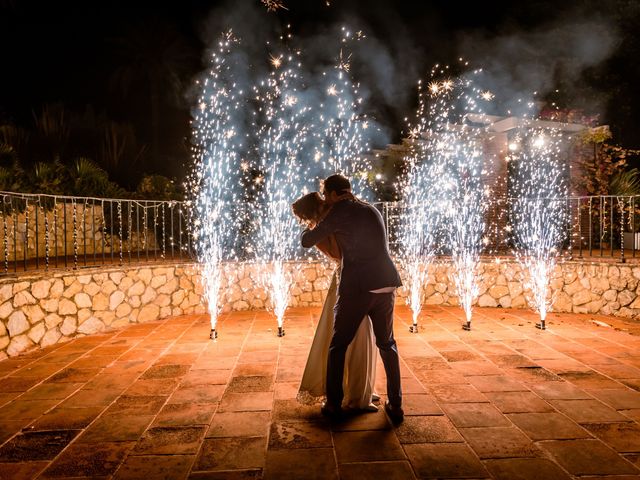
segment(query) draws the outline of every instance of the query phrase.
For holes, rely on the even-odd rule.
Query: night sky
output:
[[[323,48],[319,39],[345,24],[365,31],[369,48],[362,62],[354,60],[354,75],[369,89],[368,112],[386,129],[380,143],[400,140],[405,116],[411,115],[416,102],[414,86],[436,62],[449,63],[462,54],[475,65],[495,70],[496,85],[508,85],[521,93],[530,88],[541,89],[542,97],[568,108],[581,108],[588,114],[600,114],[600,123],[610,124],[615,142],[629,148],[640,148],[640,62],[640,1],[581,1],[473,2],[469,7],[454,1],[424,1],[332,0],[328,7],[324,0],[282,0],[288,9],[270,13],[258,0],[215,1],[191,0],[157,2],[0,0],[0,39],[2,43],[0,85],[0,120],[26,126],[43,104],[62,103],[68,111],[78,113],[90,110],[114,121],[132,123],[141,142],[151,142],[149,87],[153,59],[161,58],[170,66],[171,74],[159,67],[154,81],[160,90],[160,161],[150,160],[140,168],[181,178],[188,158],[189,121],[194,78],[204,69],[207,49],[218,33],[231,25],[259,57],[265,55],[265,37],[277,35],[289,23],[293,34],[311,50]]]

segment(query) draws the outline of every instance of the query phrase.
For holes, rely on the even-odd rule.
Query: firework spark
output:
[[[288,10],[283,2],[279,0],[261,0],[261,3],[266,7],[268,12],[274,12],[280,9],[287,10]]]
[[[514,255],[526,273],[524,281],[528,302],[538,313],[540,317],[539,327],[544,329],[547,314],[551,309],[553,302],[549,287],[551,279],[563,242],[566,238],[566,227],[569,220],[564,198],[568,195],[567,174],[563,152],[564,139],[561,131],[550,129],[542,129],[526,125],[518,133],[514,143],[520,147],[511,151],[510,162],[513,174],[511,213],[514,235]]]
[[[202,280],[211,321],[211,337],[215,339],[217,321],[221,306],[223,262],[235,258],[234,243],[238,216],[235,208],[239,199],[236,186],[244,168],[238,168],[242,163],[240,156],[243,141],[232,126],[241,122],[237,115],[241,114],[242,95],[236,86],[232,65],[228,60],[239,44],[230,31],[223,35],[218,48],[212,55],[208,74],[204,81],[197,84],[202,88],[193,121],[194,159],[194,169],[188,181],[188,190],[191,195],[189,202],[195,206],[192,232],[199,262],[202,266]]]

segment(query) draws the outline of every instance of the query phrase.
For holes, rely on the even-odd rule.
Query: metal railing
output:
[[[179,261],[190,261],[196,258],[192,237],[189,232],[191,214],[187,202],[62,196],[0,192],[2,223],[0,231],[3,236],[0,275],[8,275],[23,271],[57,268],[77,269],[103,265],[120,265],[144,262]],[[581,258],[607,259],[623,262],[640,256],[640,196],[583,196],[563,199],[567,216],[565,241],[561,248],[564,259]],[[514,236],[509,226],[511,200],[507,198],[496,198],[486,208],[483,253],[487,255],[509,255],[513,252]],[[400,253],[399,237],[404,207],[399,203],[375,203],[386,223],[392,253]],[[449,254],[446,238],[441,237],[436,254],[445,256]],[[235,250],[247,252],[247,248]]]
[[[640,257],[640,196],[603,195],[601,196],[579,196],[562,198],[565,210],[563,214],[567,219],[565,226],[565,240],[562,246],[562,255],[565,259],[596,258],[610,259],[621,262]],[[499,197],[492,200],[485,210],[485,231],[482,251],[486,255],[509,255],[513,252],[515,241],[515,233],[511,222],[513,198]],[[388,232],[391,252],[400,252],[400,238],[403,210],[402,203],[376,203],[383,216]],[[440,236],[435,253],[441,255],[449,255],[445,234]]]
[[[0,230],[3,236],[2,266],[0,272],[7,274],[22,271],[55,268],[70,268],[77,269],[83,267],[176,259],[191,258],[193,250],[190,238],[187,232],[187,211],[184,202],[128,199],[113,199],[0,192],[2,224]]]

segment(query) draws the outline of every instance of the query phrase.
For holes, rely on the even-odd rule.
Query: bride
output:
[[[377,411],[377,406],[372,402],[380,397],[373,392],[375,378],[376,362],[376,346],[371,322],[367,316],[362,322],[346,353],[344,383],[343,381],[344,398],[342,407],[347,410]],[[336,303],[339,268],[337,268],[333,275],[313,341],[297,397],[298,402],[305,404],[319,403],[325,398],[327,361],[330,342],[332,337],[334,316],[333,310]],[[292,206],[294,214],[302,221],[311,225],[316,224],[325,216],[329,209],[316,191],[299,198]],[[333,234],[315,246],[338,265],[341,261],[341,253],[335,238]]]

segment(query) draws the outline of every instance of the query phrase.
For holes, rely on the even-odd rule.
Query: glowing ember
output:
[[[283,2],[279,0],[261,0],[262,4],[267,7],[267,11],[272,12],[276,11],[280,9],[288,10]]]

